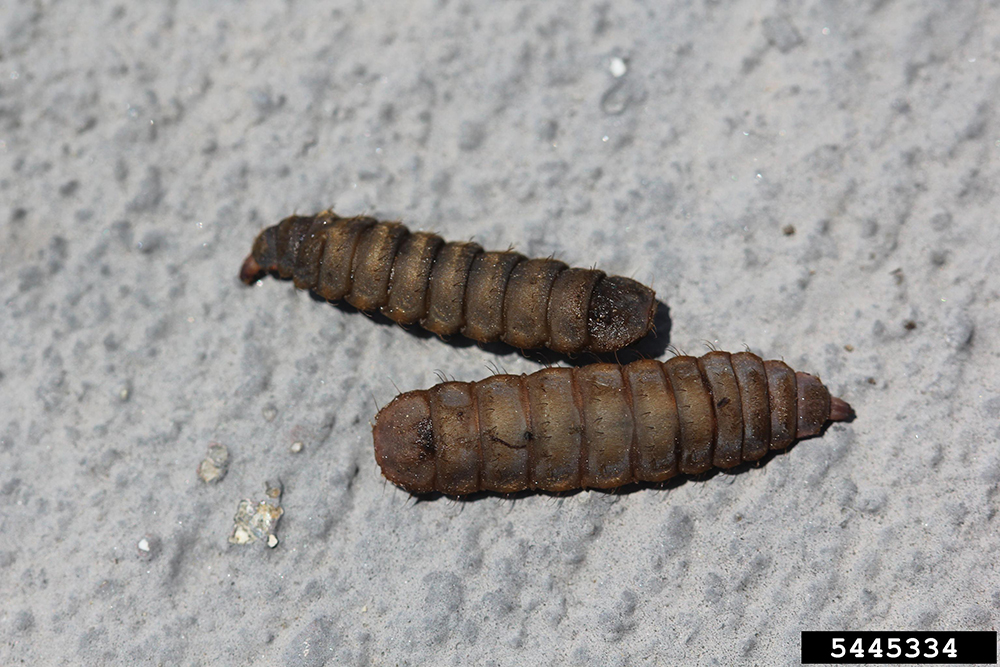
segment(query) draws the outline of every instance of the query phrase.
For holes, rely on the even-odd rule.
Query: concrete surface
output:
[[[0,664],[558,665],[797,664],[802,629],[995,629],[1000,608],[998,325],[1000,2],[923,0],[622,2],[207,2],[135,3],[8,0],[0,9],[0,610]],[[859,415],[759,467],[631,492],[420,501],[383,482],[373,461],[369,420],[398,390],[487,375],[493,366],[528,373],[540,364],[513,351],[439,342],[322,302],[274,278],[248,289],[235,276],[256,232],[292,212],[312,213],[330,205],[345,215],[365,212],[499,249],[508,246],[650,281],[670,308],[672,326],[661,342],[700,355],[706,341],[725,349],[749,349],[820,375]],[[283,484],[277,548],[228,543],[240,500],[262,501],[267,480]],[[229,450],[228,476],[208,485],[196,473],[213,441]]]

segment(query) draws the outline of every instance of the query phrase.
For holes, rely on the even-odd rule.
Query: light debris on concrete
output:
[[[224,478],[228,471],[230,456],[227,446],[218,443],[211,443],[208,448],[206,458],[198,465],[197,472],[199,478],[206,483],[218,483]]]
[[[232,533],[229,538],[230,543],[240,545],[250,544],[258,540],[265,540],[268,547],[273,548],[278,545],[278,539],[275,534],[278,522],[284,512],[280,505],[281,489],[280,482],[273,484],[269,482],[265,484],[265,500],[257,502],[247,499],[240,501],[234,520],[234,525]]]

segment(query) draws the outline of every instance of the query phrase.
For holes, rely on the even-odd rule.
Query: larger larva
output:
[[[378,413],[373,429],[376,460],[386,478],[412,493],[436,492],[458,495],[481,491],[508,493],[531,489],[556,492],[580,488],[611,488],[634,482],[660,482],[680,473],[697,474],[715,467],[727,468],[763,457],[770,450],[783,449],[797,439],[817,435],[828,421],[846,420],[853,414],[848,403],[833,397],[817,377],[792,370],[781,361],[765,361],[750,352],[732,354],[715,351],[700,357],[680,356],[665,362],[642,360],[623,366],[602,363],[575,368],[548,368],[529,375],[497,375],[475,383],[445,382],[432,388],[401,394]]]
[[[611,352],[635,342],[652,328],[657,303],[653,290],[629,278],[609,276],[598,270],[572,268],[555,259],[530,259],[518,253],[485,251],[475,243],[447,242],[433,233],[411,232],[399,222],[380,222],[368,217],[342,218],[328,210],[313,216],[292,216],[260,233],[239,275],[248,285],[266,271],[276,271],[282,278],[293,278],[297,287],[311,290],[330,301],[343,299],[364,312],[378,310],[401,325],[417,324],[442,336],[460,333],[479,342],[501,341],[522,349],[548,347],[560,353]]]

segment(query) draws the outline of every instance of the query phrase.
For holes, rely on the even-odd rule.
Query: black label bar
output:
[[[850,632],[803,631],[801,639],[801,659],[803,664],[833,663],[840,664],[997,664],[997,631],[957,631],[953,632],[883,631]]]

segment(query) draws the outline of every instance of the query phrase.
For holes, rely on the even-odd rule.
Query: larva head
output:
[[[250,284],[255,281],[264,273],[275,269],[277,265],[277,225],[263,230],[255,240],[252,250],[243,263],[240,273],[240,280],[246,284]]]
[[[633,343],[647,334],[653,325],[656,308],[655,293],[649,288],[631,279],[619,276],[607,276],[594,287],[591,298],[588,315],[589,349],[594,352],[602,353],[615,351]]]
[[[376,461],[387,479],[415,493],[426,493],[434,490],[435,472],[435,444],[427,391],[415,391],[401,394],[378,413],[373,428],[373,436]]]
[[[853,411],[848,403],[839,398],[831,396],[828,390],[817,377],[806,373],[796,372],[797,398],[797,428],[796,439],[814,436],[820,432],[827,421],[843,421],[853,417]]]
[[[240,279],[247,284],[254,282],[262,273],[276,271],[283,278],[293,277],[298,250],[310,227],[317,221],[321,224],[327,220],[329,211],[313,216],[290,216],[284,219],[277,225],[268,228],[261,232],[255,240],[251,253],[243,263],[240,273]]]

